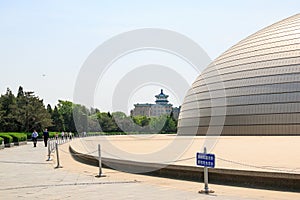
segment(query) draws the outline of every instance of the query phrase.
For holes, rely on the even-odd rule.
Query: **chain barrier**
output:
[[[300,168],[295,168],[294,169],[283,167],[266,166],[261,166],[250,164],[239,162],[235,161],[222,158],[218,157],[216,157],[216,159],[226,162],[234,164],[243,166],[247,167],[260,169],[269,170],[277,172],[284,172],[288,173],[297,172],[298,169],[300,169]],[[286,168],[287,169],[282,169],[282,168]]]
[[[72,155],[76,155],[74,156],[78,155],[82,155],[82,153],[72,153],[72,152],[61,149],[59,150],[65,154]],[[86,153],[84,153],[84,155],[88,155],[95,156],[93,154],[99,151],[97,150],[94,151]]]
[[[276,172],[291,173],[295,172],[298,173],[300,172],[300,168],[293,168],[295,169],[284,167],[266,166],[262,166],[251,164],[247,164],[249,163],[235,161],[228,159],[227,159],[220,157],[216,157],[216,159],[224,162],[246,167],[251,168],[266,170],[268,170]],[[60,145],[70,141],[72,140],[58,138],[57,140],[53,138],[49,140],[50,142],[50,154],[54,152],[55,152],[55,144],[56,142]],[[160,162],[153,162],[151,163],[158,164],[168,164],[185,161],[196,159],[196,158],[197,157],[193,156],[192,157],[184,158],[170,161]],[[103,149],[101,151],[107,155],[117,159],[124,159],[124,158],[109,152]],[[74,155],[74,156],[78,155],[82,155],[82,153],[74,153],[61,149],[59,150],[65,154]],[[97,150],[96,150],[88,152],[84,155],[89,155],[97,157],[98,156],[94,154],[99,151]],[[81,138],[91,137],[98,136],[102,136],[98,134],[88,134],[83,137],[78,137]]]
[[[220,157],[216,157],[216,159],[217,159],[224,162],[231,163],[237,165],[253,168],[260,169],[269,170],[277,172],[284,172],[286,173],[299,172],[300,168],[295,168],[293,169],[284,167],[266,166],[262,166],[250,164],[239,162],[227,159],[222,158]],[[173,163],[190,160],[196,159],[196,157],[194,156],[192,157],[184,158],[171,161],[160,162],[154,162],[154,164],[168,164]],[[121,157],[113,154],[105,150],[102,150],[105,154],[113,157],[119,159],[125,159]],[[287,169],[282,169],[282,168],[286,168]]]
[[[71,137],[59,137],[49,138],[48,143],[47,141],[48,151],[48,157],[47,161],[51,161],[51,153],[52,153],[56,152],[57,160],[57,164],[56,168],[61,168],[59,160],[58,146],[59,145],[64,144],[73,140],[77,138],[80,138],[84,135],[78,135],[78,137],[75,136]],[[62,152],[69,155],[80,155],[80,153],[74,153],[68,152],[62,149],[59,149]],[[96,134],[87,134],[89,135],[85,135],[84,137],[97,136]],[[98,151],[96,149],[95,151],[88,153],[87,154],[87,155],[91,155],[96,152]]]

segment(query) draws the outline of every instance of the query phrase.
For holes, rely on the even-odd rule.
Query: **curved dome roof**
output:
[[[183,103],[179,117],[178,130],[179,135],[260,135],[289,135],[300,134],[300,13],[263,29],[241,41],[225,52],[208,66],[196,80],[187,94]]]

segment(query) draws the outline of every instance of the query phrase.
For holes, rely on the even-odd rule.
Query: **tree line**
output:
[[[30,132],[34,130],[41,131],[46,128],[50,131],[61,132],[59,131],[76,132],[128,132],[151,133],[168,133],[177,131],[177,121],[172,115],[163,115],[159,117],[133,116],[128,116],[122,112],[100,112],[100,110],[96,108],[88,108],[83,105],[71,103],[70,101],[58,100],[58,104],[53,107],[49,104],[45,106],[42,99],[35,95],[34,92],[23,91],[23,89],[20,85],[16,97],[8,87],[6,93],[0,96],[0,132]]]

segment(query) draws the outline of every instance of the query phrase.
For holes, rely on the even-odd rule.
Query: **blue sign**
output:
[[[198,166],[201,166],[213,168],[215,167],[215,155],[213,154],[207,154],[201,153],[197,153],[196,157],[196,161]]]

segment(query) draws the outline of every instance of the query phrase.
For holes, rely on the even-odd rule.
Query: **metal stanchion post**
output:
[[[55,145],[56,149],[57,161],[57,166],[54,168],[62,168],[62,166],[60,166],[59,156],[58,147],[58,142],[56,142]]]
[[[102,145],[98,144],[98,154],[99,168],[99,173],[96,177],[100,178],[101,177],[105,177],[104,173],[103,175],[102,172],[102,167],[101,152],[101,146]]]
[[[47,141],[48,153],[48,159],[45,161],[51,161],[51,151],[50,140]]]

